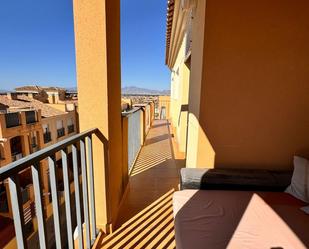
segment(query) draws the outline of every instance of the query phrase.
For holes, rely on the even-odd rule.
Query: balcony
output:
[[[172,196],[174,191],[178,189],[179,177],[179,169],[184,166],[184,161],[179,158],[173,147],[169,126],[167,120],[155,120],[153,125],[146,138],[145,143],[140,152],[132,168],[127,194],[120,209],[118,218],[116,224],[116,230],[101,241],[97,248],[175,248],[174,231],[174,223],[172,211]]]
[[[75,130],[74,124],[70,125],[69,124],[67,128],[68,130],[68,134],[73,133]]]
[[[59,128],[61,129],[57,129],[57,138],[59,138],[65,136],[65,129],[63,128]]]
[[[5,114],[6,128],[11,128],[19,126],[21,124],[20,121],[20,114],[18,112],[15,112],[11,113],[7,113]]]
[[[29,221],[26,223],[24,215],[25,211],[22,207],[25,200],[25,191],[20,188],[19,172],[31,167],[32,179],[35,201],[36,217],[38,229],[36,237],[42,249],[47,245],[47,233],[52,234],[54,243],[58,246],[68,244],[79,243],[79,248],[83,248],[84,242],[88,249],[96,242],[96,248],[108,248],[133,246],[133,248],[149,245],[157,248],[165,246],[174,247],[173,221],[171,201],[172,195],[178,184],[179,168],[183,165],[183,161],[176,160],[169,131],[169,125],[166,120],[156,120],[148,134],[145,143],[133,165],[127,194],[120,209],[118,218],[115,224],[115,231],[107,236],[99,238],[95,219],[97,210],[95,208],[94,178],[92,152],[92,137],[98,134],[96,129],[79,134],[73,136],[30,155],[21,160],[0,168],[0,181],[8,179],[13,210],[13,215],[15,226],[17,247],[23,248],[30,243],[28,239]],[[40,162],[48,159],[49,179],[51,190],[52,207],[54,218],[54,225],[51,232],[45,225],[47,221],[45,217],[46,207],[43,202],[43,195]],[[65,230],[68,238],[65,242],[60,234],[61,228],[61,221],[59,199],[64,198],[65,212]],[[70,187],[68,155],[66,151],[70,146],[73,156],[73,176],[74,185]],[[55,152],[60,152],[61,156],[63,176],[60,183],[54,158]],[[74,241],[73,234],[75,226],[79,234],[85,234]],[[60,197],[59,185],[63,186],[63,197]],[[76,223],[73,222],[75,213],[71,211],[76,208]],[[70,194],[73,190],[74,204]]]
[[[51,132],[46,132],[43,134],[44,142],[45,144],[51,142],[52,141],[51,136]]]
[[[33,124],[37,122],[36,116],[36,112],[34,111],[27,111],[25,112],[26,120],[26,124]]]

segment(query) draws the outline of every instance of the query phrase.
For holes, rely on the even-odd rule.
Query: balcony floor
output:
[[[174,224],[172,210],[172,195],[174,191],[178,189],[179,179],[179,169],[184,166],[184,160],[179,159],[175,154],[171,137],[169,123],[165,120],[155,120],[146,138],[145,144],[142,148],[140,153],[132,170],[126,196],[120,210],[118,219],[116,225],[116,230],[111,234],[104,238],[99,244],[99,248],[175,248],[174,233]]]

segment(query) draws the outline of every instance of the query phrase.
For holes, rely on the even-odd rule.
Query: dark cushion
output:
[[[203,189],[230,190],[263,191],[284,191],[290,183],[292,175],[291,171],[282,172],[263,170],[232,169],[204,169],[182,168],[181,171],[181,189]]]

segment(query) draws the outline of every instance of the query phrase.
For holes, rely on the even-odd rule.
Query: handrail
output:
[[[137,113],[136,112],[141,110],[141,107],[135,107],[133,108],[132,109],[128,111],[122,112],[122,116],[129,116],[131,114]]]
[[[40,161],[47,159],[49,170],[50,189],[52,198],[52,202],[55,243],[57,249],[63,248],[61,232],[61,222],[58,191],[57,166],[55,159],[55,153],[61,152],[63,178],[65,203],[65,209],[67,233],[67,242],[70,248],[74,248],[71,201],[68,157],[66,148],[71,146],[73,163],[72,161],[76,213],[77,227],[79,236],[78,241],[79,248],[84,248],[84,240],[87,248],[91,248],[97,236],[94,184],[92,149],[92,135],[94,134],[101,139],[102,136],[96,127],[87,131],[72,136],[46,148],[40,150],[8,165],[0,168],[0,181],[8,179],[13,217],[15,230],[15,235],[18,248],[24,249],[28,249],[27,237],[25,229],[25,222],[19,172],[27,168],[31,169],[32,181],[34,192],[36,213],[38,229],[38,235],[39,243],[41,248],[47,248],[47,238],[46,233],[51,231],[47,230],[44,212],[43,195],[41,177]],[[80,175],[82,180],[82,189],[80,192]],[[83,224],[85,224],[85,235],[83,235]],[[77,146],[78,142],[80,147]],[[79,170],[80,166],[81,172]]]
[[[40,161],[48,157],[65,148],[70,145],[80,141],[82,139],[88,136],[97,132],[98,130],[97,128],[93,128],[84,132],[74,135],[48,147],[44,148],[25,157],[0,168],[0,181],[2,181],[7,178],[14,174],[16,174],[39,161]]]

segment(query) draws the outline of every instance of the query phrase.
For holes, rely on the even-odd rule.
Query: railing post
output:
[[[61,237],[60,216],[59,207],[58,190],[57,173],[57,169],[55,163],[55,156],[52,156],[48,157],[49,166],[49,170],[51,187],[52,200],[53,212],[54,227],[55,233],[56,249],[61,249],[62,248]]]
[[[27,247],[27,239],[25,234],[24,225],[24,219],[23,208],[21,192],[19,179],[19,175],[17,174],[12,176],[8,179],[9,183],[10,193],[12,205],[14,223],[15,229],[15,233],[18,249],[26,249]]]
[[[88,158],[88,163],[89,177],[90,201],[90,205],[91,225],[91,243],[93,244],[95,240],[97,235],[96,218],[95,199],[94,177],[93,168],[93,161],[92,142],[92,138],[93,137],[89,136],[86,138],[88,153],[87,152]]]
[[[80,142],[81,161],[82,179],[82,183],[83,203],[84,219],[85,227],[86,239],[86,243],[87,249],[90,249],[91,246],[90,229],[89,209],[89,205],[88,200],[89,202],[88,195],[88,178],[87,173],[86,158],[85,141],[82,139]]]
[[[68,169],[67,158],[67,154],[65,150],[62,150],[61,152],[62,158],[63,175],[64,187],[65,203],[67,230],[68,246],[70,249],[74,249],[73,234],[72,222],[71,209],[71,195],[70,186]]]
[[[34,190],[35,198],[36,213],[38,224],[38,228],[39,238],[40,248],[47,248],[46,231],[45,218],[44,211],[44,207],[42,195],[41,172],[40,174],[40,165],[39,163],[31,166],[33,182],[33,186]]]
[[[76,215],[77,219],[78,237],[78,241],[79,249],[83,248],[83,232],[82,221],[81,204],[79,182],[78,162],[77,152],[77,148],[76,145],[72,144],[73,167],[74,181],[75,195]]]

